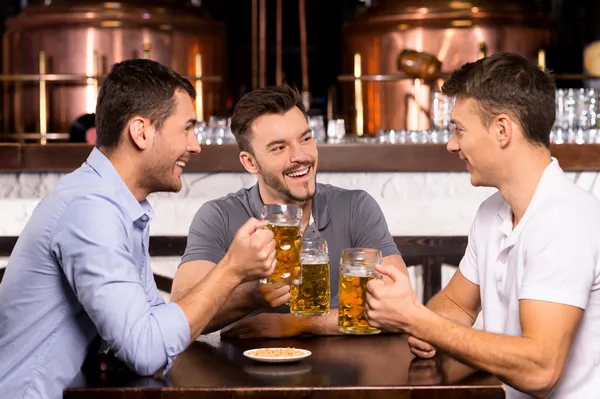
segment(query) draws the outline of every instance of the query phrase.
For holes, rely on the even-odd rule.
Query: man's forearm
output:
[[[552,372],[544,354],[546,349],[532,339],[524,337],[517,337],[477,331],[451,321],[426,309],[419,307],[413,318],[408,332],[412,335],[431,344],[461,361],[474,367],[496,375],[507,384],[532,395],[546,394],[547,382],[552,379],[547,374]]]
[[[204,331],[213,318],[222,307],[231,293],[241,282],[224,270],[226,268],[217,266],[212,270],[197,284],[192,288],[182,297],[175,301],[182,309],[190,325],[190,335],[192,341]]]
[[[223,305],[219,309],[203,330],[202,333],[205,334],[219,330],[245,317],[260,307],[254,303],[252,291],[253,291],[251,283],[243,283],[234,289]]]
[[[306,324],[304,328],[304,332],[309,334],[320,335],[341,335],[338,325],[338,309],[334,307],[328,314],[324,316],[307,318],[305,320]]]
[[[466,310],[462,308],[448,297],[442,290],[432,298],[430,300],[427,304],[427,308],[464,326],[471,327],[475,322],[476,317],[472,315]]]

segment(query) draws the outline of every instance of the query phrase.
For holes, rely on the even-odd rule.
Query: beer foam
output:
[[[300,228],[300,222],[298,221],[284,221],[286,220],[281,221],[277,220],[279,221],[269,221],[269,224],[273,226],[280,227],[296,227]]]
[[[316,255],[308,256],[305,255],[301,257],[301,264],[304,265],[321,265],[328,264],[330,259],[326,256],[322,256],[324,255],[318,256]]]
[[[370,277],[375,275],[376,273],[372,267],[366,267],[363,265],[342,265],[342,275],[349,277]]]

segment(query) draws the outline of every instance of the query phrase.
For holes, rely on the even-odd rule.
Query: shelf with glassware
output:
[[[443,143],[412,144],[379,143],[375,137],[366,139],[348,139],[333,143],[319,143],[319,172],[430,172],[465,171],[464,162],[459,159],[458,155],[449,153]],[[0,172],[69,172],[80,166],[85,160],[93,146],[85,144],[0,144]],[[239,150],[236,144],[228,143],[220,145],[203,145],[201,154],[192,156],[185,170],[187,172],[245,172],[238,158]],[[567,144],[552,144],[552,154],[557,158],[564,169],[572,171],[600,171],[600,144]]]

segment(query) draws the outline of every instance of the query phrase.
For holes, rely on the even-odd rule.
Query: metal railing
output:
[[[14,133],[4,132],[0,137],[29,138],[40,139],[40,144],[47,145],[47,140],[69,138],[69,133],[49,133],[47,128],[48,118],[48,101],[47,82],[76,83],[83,83],[91,88],[94,100],[98,95],[98,87],[106,75],[99,75],[97,70],[98,60],[98,53],[93,51],[93,71],[91,75],[79,74],[58,74],[46,73],[47,65],[45,50],[39,52],[38,74],[0,74],[0,82],[38,82],[39,88],[39,119],[40,133]],[[198,120],[203,120],[203,83],[219,83],[223,80],[219,75],[204,75],[202,69],[202,53],[196,53],[194,59],[194,76],[183,76],[194,83],[196,91],[196,112]],[[149,45],[144,45],[142,58],[150,60],[150,49]],[[4,104],[4,118],[8,118],[8,104]],[[7,91],[5,87],[5,102]]]

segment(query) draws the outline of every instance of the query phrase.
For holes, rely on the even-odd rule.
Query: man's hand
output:
[[[254,295],[258,307],[264,307],[275,308],[283,305],[289,302],[291,298],[289,285],[262,284],[255,282]]]
[[[251,218],[238,230],[223,260],[218,266],[223,266],[227,268],[242,282],[252,281],[269,276],[273,272],[276,265],[276,259],[275,242],[273,238],[273,233],[268,229],[264,229],[268,222]]]
[[[418,339],[412,336],[409,336],[408,341],[409,347],[411,352],[417,357],[423,359],[429,359],[433,358],[436,354],[436,349],[430,344],[424,341]]]
[[[260,338],[280,338],[298,336],[305,332],[305,327],[306,323],[302,319],[289,314],[264,313],[256,316],[244,319],[237,323],[230,329],[221,333],[221,337],[226,339],[229,338],[249,339]]]
[[[382,280],[372,280],[367,283],[367,315],[369,322],[373,327],[380,328],[389,332],[406,332],[409,325],[410,314],[420,305],[409,281],[409,277],[394,267],[389,265],[376,265],[375,270],[388,277],[391,282],[387,283]]]

